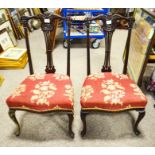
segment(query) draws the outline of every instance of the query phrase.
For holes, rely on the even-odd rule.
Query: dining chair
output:
[[[21,19],[21,23],[23,24],[27,51],[29,66],[30,75],[25,78],[15,90],[7,99],[6,101],[9,108],[9,116],[17,126],[16,136],[20,136],[20,126],[16,118],[15,111],[25,111],[39,113],[39,114],[50,113],[61,114],[59,113],[67,114],[69,119],[69,134],[71,138],[74,138],[74,134],[72,130],[72,126],[74,114],[74,110],[73,106],[74,100],[74,93],[72,83],[70,77],[70,27],[71,23],[69,18],[64,18],[56,14],[51,13],[41,14],[33,16],[23,16]],[[66,20],[68,24],[68,36],[67,59],[67,75],[63,74],[57,73],[53,63],[53,55],[52,57],[53,48],[51,38],[51,32],[53,32],[55,28],[54,21],[57,20]],[[34,73],[32,61],[30,48],[30,44],[28,28],[28,23],[33,19],[41,21],[41,29],[44,35],[45,42],[46,48],[47,63],[45,73],[41,74]],[[44,63],[40,59],[38,63]],[[40,46],[38,43],[38,48]],[[38,52],[38,49],[35,50]]]
[[[138,125],[145,115],[145,108],[147,103],[147,99],[135,82],[127,75],[127,70],[129,53],[130,47],[130,39],[134,21],[134,17],[125,17],[117,14],[113,14],[109,13],[108,15],[98,15],[97,17],[86,19],[87,35],[87,76],[82,87],[80,100],[81,106],[81,119],[83,124],[83,128],[81,132],[82,138],[86,133],[87,129],[86,122],[86,118],[87,114],[95,113],[99,112],[103,113],[107,112],[111,113],[115,113],[132,110],[136,110],[139,114],[137,119],[134,124],[133,130],[136,135],[140,134],[138,127]],[[101,29],[105,34],[105,56],[104,63],[101,70],[101,73],[97,73],[91,74],[90,61],[90,45],[89,28],[90,22],[96,20],[101,20],[103,24]],[[128,30],[128,33],[125,50],[126,52],[124,62],[123,73],[121,74],[116,72],[112,72],[112,69],[110,64],[111,50],[111,46],[112,38],[113,34],[116,29],[120,28],[120,22],[126,22],[125,29]],[[118,38],[119,40],[122,38]]]

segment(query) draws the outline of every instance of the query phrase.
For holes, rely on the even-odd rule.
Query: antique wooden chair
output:
[[[127,75],[127,67],[129,54],[130,40],[132,28],[134,21],[134,17],[124,17],[120,15],[116,14],[112,15],[110,12],[108,15],[100,15],[91,19],[87,19],[87,76],[85,80],[82,89],[80,102],[81,104],[81,119],[83,123],[83,129],[81,133],[82,138],[86,133],[86,115],[95,112],[118,112],[130,110],[135,110],[139,112],[138,118],[134,125],[133,130],[136,135],[140,134],[138,127],[139,122],[142,120],[145,114],[145,107],[147,103],[146,98],[140,89],[135,83],[134,81],[130,79]],[[105,33],[105,57],[104,64],[101,70],[102,73],[90,74],[90,48],[89,41],[89,23],[93,20],[102,20],[103,24],[102,29]],[[122,20],[126,21],[125,27],[128,31],[128,35],[126,45],[126,50],[124,66],[123,70],[123,74],[115,73],[111,72],[110,59],[111,47],[111,43],[114,30],[119,27]]]
[[[71,80],[69,76],[70,76],[70,24],[71,22],[69,18],[64,18],[58,15],[54,14],[46,13],[48,14],[42,14],[34,16],[24,16],[20,19],[24,27],[25,36],[28,58],[30,74],[16,89],[12,95],[8,97],[6,101],[9,108],[9,116],[14,122],[17,126],[17,130],[16,135],[19,136],[20,134],[20,126],[16,118],[15,113],[18,110],[40,113],[40,114],[53,112],[58,113],[63,113],[68,115],[69,119],[69,135],[74,139],[74,134],[72,130],[73,114],[73,96],[74,94]],[[33,19],[40,20],[41,24],[41,28],[44,34],[46,47],[47,63],[46,70],[45,68],[46,74],[34,74],[32,62],[31,57],[29,40],[28,31],[28,22]],[[54,73],[56,70],[53,64],[53,60],[52,55],[53,48],[51,40],[51,32],[55,29],[55,25],[53,24],[55,20],[66,20],[68,24],[68,38],[67,61],[67,75],[59,74]]]

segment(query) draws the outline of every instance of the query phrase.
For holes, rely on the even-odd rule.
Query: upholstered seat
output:
[[[7,99],[7,103],[10,109],[19,109],[24,110],[29,109],[27,110],[42,112],[54,110],[72,110],[73,108],[73,94],[74,96],[72,84],[70,79],[69,76],[61,74],[34,74],[29,76],[16,88],[16,89],[12,95]]]
[[[83,86],[81,96],[81,106],[83,110],[88,109],[96,110],[115,111],[120,111],[130,109],[134,109],[145,108],[147,102],[146,98],[141,91],[137,85],[126,75],[116,73],[112,73],[111,72],[107,73],[101,73],[89,75],[86,79]]]

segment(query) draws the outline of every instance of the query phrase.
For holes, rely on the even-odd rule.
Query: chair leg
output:
[[[140,133],[141,133],[138,128],[138,126],[141,120],[144,118],[145,114],[145,109],[141,111],[139,111],[139,114],[134,126],[134,132],[137,137]]]
[[[74,117],[74,115],[72,114],[68,114],[69,120],[69,134],[71,138],[74,138],[74,132],[72,130],[72,125]]]
[[[81,132],[81,137],[85,137],[84,136],[86,133],[87,128],[86,123],[86,113],[83,113],[81,110],[81,119],[83,123],[83,130]]]
[[[19,136],[20,134],[20,126],[16,118],[15,114],[15,110],[10,109],[8,113],[10,117],[16,125],[17,127],[17,131],[15,133],[16,136]]]

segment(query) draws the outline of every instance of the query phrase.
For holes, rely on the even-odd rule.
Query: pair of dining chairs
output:
[[[72,83],[70,77],[70,35],[72,19],[69,17],[65,18],[55,14],[48,13],[34,16],[23,16],[21,19],[24,28],[25,36],[28,58],[30,74],[16,89],[7,99],[6,101],[9,108],[9,116],[14,122],[17,126],[16,136],[20,136],[20,126],[16,118],[15,112],[19,110],[40,113],[40,114],[53,112],[58,114],[59,113],[63,113],[68,115],[69,121],[69,134],[71,138],[74,138],[74,133],[72,129],[72,125],[74,117],[74,95]],[[133,130],[136,135],[140,134],[138,127],[139,122],[141,121],[145,114],[145,109],[147,102],[146,98],[140,89],[127,75],[127,66],[128,62],[131,33],[134,21],[134,17],[124,17],[117,14],[113,15],[109,13],[108,15],[99,15],[92,18],[88,18],[84,20],[87,28],[87,75],[82,88],[80,101],[81,103],[81,114],[80,114],[83,125],[81,133],[82,138],[86,133],[86,115],[96,112],[118,112],[130,110],[135,110],[139,112],[138,117],[134,125]],[[40,20],[41,24],[41,28],[44,34],[46,46],[47,63],[45,71],[45,74],[34,74],[31,55],[30,48],[28,30],[28,22],[33,19]],[[67,75],[55,73],[56,70],[53,63],[53,59],[52,55],[53,47],[51,43],[51,32],[55,30],[54,20],[66,20],[68,25],[68,30],[67,63]],[[105,58],[103,66],[100,73],[92,74],[90,72],[90,46],[89,27],[92,20],[100,20],[103,22],[102,29],[105,34]],[[128,31],[128,35],[126,45],[125,63],[124,64],[123,74],[115,73],[111,72],[110,60],[111,46],[112,35],[116,28],[119,28],[119,24],[123,19],[126,23],[126,28]]]

